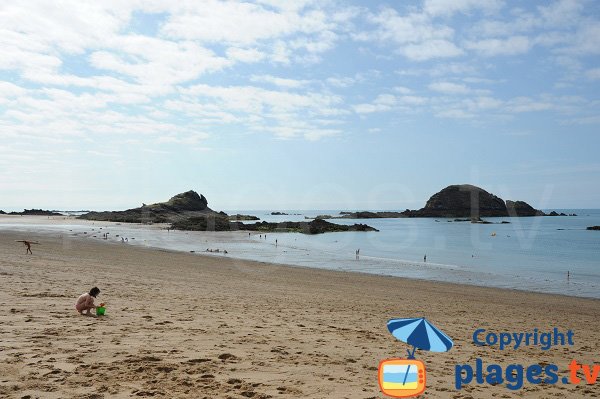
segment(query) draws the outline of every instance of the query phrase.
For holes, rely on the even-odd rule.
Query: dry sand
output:
[[[13,240],[22,239],[24,234],[0,232],[0,398],[116,398],[152,396],[170,398],[382,398],[377,381],[378,361],[390,357],[404,357],[408,346],[394,339],[385,328],[389,318],[425,316],[454,339],[455,347],[447,353],[416,352],[427,367],[427,389],[423,398],[600,397],[600,381],[595,385],[526,385],[519,391],[510,391],[504,386],[471,383],[458,392],[454,387],[454,366],[458,363],[474,364],[476,358],[506,366],[510,364],[556,363],[563,374],[572,358],[587,364],[600,363],[600,301],[595,300],[394,278],[275,265],[181,253],[48,235],[27,237],[41,242],[33,247],[33,255],[25,255],[25,247]],[[478,347],[472,344],[472,332],[479,327],[494,331],[525,332],[555,328],[574,331],[575,346],[542,351],[537,347],[501,351],[496,347]],[[76,297],[96,285],[103,290],[96,302],[107,302],[107,316],[97,318],[81,316],[72,308]]]

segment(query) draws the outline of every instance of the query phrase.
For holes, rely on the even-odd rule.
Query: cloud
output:
[[[434,91],[446,94],[464,94],[478,93],[480,94],[488,92],[484,90],[478,90],[472,89],[465,85],[451,82],[435,82],[430,84],[429,84],[428,88],[433,91]]]
[[[283,78],[277,77],[270,75],[254,75],[249,79],[253,82],[263,82],[272,84],[280,87],[287,88],[299,88],[307,85],[311,82],[308,80],[303,80]]]
[[[441,118],[460,119],[466,119],[473,118],[474,114],[464,111],[466,110],[458,109],[447,109],[436,113],[436,116]]]
[[[588,78],[592,80],[600,80],[600,68],[594,68],[586,71],[586,73],[585,73]],[[1,93],[1,88],[0,91]]]
[[[252,131],[269,132],[280,138],[288,139],[301,137],[310,140],[314,140],[339,134],[341,130],[327,127],[328,125],[340,123],[339,119],[349,112],[343,108],[343,101],[341,97],[331,94],[312,91],[296,92],[291,92],[287,90],[270,90],[254,86],[212,86],[200,84],[180,89],[183,104],[172,102],[167,103],[168,108],[178,109],[184,112],[190,111],[190,116],[194,117],[199,112],[225,112],[231,116],[230,120],[222,119],[219,123],[237,123]],[[286,81],[270,76],[263,75],[254,80],[273,81],[285,85],[295,85],[297,90],[305,86],[302,82]]]
[[[121,51],[122,56],[113,52],[99,51],[92,53],[90,57],[91,64],[98,69],[103,69],[129,76],[142,83],[172,84],[192,80],[204,73],[215,71],[230,65],[230,60],[215,55],[213,51],[202,47],[192,42],[176,42],[136,35],[137,36],[126,36],[115,39],[114,48]],[[146,50],[152,47],[152,51]]]
[[[559,0],[549,4],[546,6],[539,6],[537,8],[545,24],[554,27],[560,27],[571,26],[579,23],[581,18],[581,14],[584,8],[584,2],[576,0]]]
[[[485,56],[493,57],[494,56],[509,56],[523,54],[528,52],[532,45],[530,39],[524,36],[515,36],[504,39],[488,39],[466,42],[465,47],[471,50],[473,50]]]
[[[9,138],[28,137],[51,143],[94,140],[98,137],[118,136],[128,140],[159,140],[183,146],[202,141],[193,132],[237,131],[268,133],[280,138],[301,138],[313,140],[338,135],[351,129],[350,118],[377,118],[381,112],[410,112],[449,117],[515,116],[527,112],[557,111],[572,120],[591,117],[593,105],[541,95],[533,90],[516,99],[505,94],[510,84],[502,75],[503,59],[527,53],[533,48],[547,55],[548,68],[563,67],[567,75],[554,80],[574,87],[600,79],[600,73],[587,57],[600,54],[600,24],[585,4],[572,1],[558,1],[542,6],[509,7],[498,1],[459,0],[451,2],[429,0],[417,5],[339,7],[336,2],[259,0],[255,2],[226,1],[180,2],[126,0],[89,3],[71,0],[57,4],[34,0],[26,3],[7,3],[0,7],[0,75],[0,134]],[[139,25],[140,15],[148,16],[152,26]],[[399,70],[391,73],[390,64]],[[484,57],[496,57],[493,63]]]
[[[356,82],[356,79],[349,77],[331,77],[326,79],[326,82],[331,86],[343,88],[351,86]]]
[[[353,107],[354,111],[359,114],[367,114],[377,112],[383,112],[391,110],[397,103],[397,99],[396,96],[389,94],[380,94],[374,99],[372,103],[368,103],[358,104]]]
[[[446,40],[430,40],[420,43],[407,45],[400,49],[399,52],[411,60],[420,61],[424,61],[436,58],[447,58],[459,56],[463,54],[463,50],[459,48],[451,42]]]
[[[438,58],[448,58],[462,55],[463,51],[452,42],[454,31],[450,26],[443,24],[435,24],[429,16],[423,13],[413,12],[402,15],[392,8],[386,7],[376,14],[371,14],[368,19],[377,26],[374,32],[361,32],[352,36],[357,40],[362,41],[376,40],[382,43],[390,43],[395,44],[397,53],[416,61],[423,61]]]
[[[546,111],[555,108],[554,104],[552,102],[548,101],[535,100],[531,98],[527,97],[518,97],[511,100],[507,105],[507,111],[516,113],[529,112],[533,112]]]
[[[227,58],[233,62],[237,62],[238,61],[248,63],[254,63],[262,61],[266,57],[265,53],[255,48],[248,48],[248,49],[233,47],[231,47],[226,50]]]
[[[0,81],[0,99],[5,98],[5,99],[10,98],[21,96],[25,94],[27,90],[21,87],[11,83],[7,82]]]
[[[503,1],[499,0],[452,0],[450,1],[446,0],[426,0],[423,7],[425,12],[431,15],[440,16],[451,16],[456,13],[468,13],[472,10],[480,10],[488,14],[494,13],[501,9],[503,5]]]
[[[558,52],[577,56],[585,56],[600,55],[600,42],[597,37],[600,37],[600,21],[594,20],[584,20],[578,27],[577,31],[573,36],[571,41],[562,48],[558,50]]]
[[[172,6],[170,14],[159,31],[168,38],[179,40],[190,40],[202,43],[226,45],[242,48],[260,46],[274,40],[292,41],[294,46],[302,47],[310,53],[319,53],[332,47],[330,41],[336,35],[332,32],[340,24],[353,16],[337,13],[326,12],[317,7],[308,7],[312,2],[301,2],[293,6],[270,2],[261,2],[257,3],[209,0],[198,3],[191,2]]]

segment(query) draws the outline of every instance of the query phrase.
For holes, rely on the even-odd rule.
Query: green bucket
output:
[[[105,307],[97,307],[96,310],[96,315],[104,315],[105,313]]]

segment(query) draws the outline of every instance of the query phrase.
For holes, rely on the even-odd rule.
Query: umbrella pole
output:
[[[413,349],[412,354],[408,348],[407,350],[409,360],[410,359],[414,359],[414,354],[416,350],[416,347],[413,347]],[[407,384],[406,383],[407,378],[411,365],[409,364],[406,370],[405,376],[403,381],[403,385]]]
[[[406,370],[405,376],[403,381],[403,385],[407,384],[406,383],[407,378],[411,365],[409,364]]]

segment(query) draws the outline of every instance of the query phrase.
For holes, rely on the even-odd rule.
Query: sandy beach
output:
[[[557,364],[560,376],[568,375],[567,367],[573,358],[582,364],[600,364],[600,301],[588,299],[386,277],[285,266],[174,252],[54,235],[26,236],[41,243],[33,246],[33,255],[25,255],[25,248],[14,240],[23,239],[23,233],[1,232],[0,247],[0,398],[118,398],[141,397],[190,398],[382,398],[377,381],[377,366],[383,358],[404,357],[409,346],[392,338],[385,325],[390,318],[425,316],[454,340],[454,347],[447,353],[416,352],[427,368],[427,388],[424,398],[600,397],[600,384],[536,385],[525,382],[521,390],[511,391],[504,385],[479,384],[474,381],[457,390],[455,386],[455,365],[474,364],[478,357],[486,364]],[[562,331],[574,331],[574,346],[556,346],[544,352],[537,346],[500,350],[495,346],[474,346],[471,335],[478,328],[496,332]],[[107,302],[107,315],[97,318],[80,316],[73,307],[75,299],[95,285],[103,290],[96,302]]]

